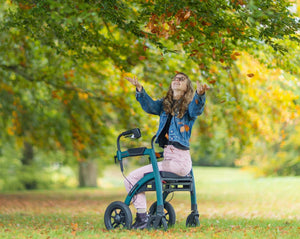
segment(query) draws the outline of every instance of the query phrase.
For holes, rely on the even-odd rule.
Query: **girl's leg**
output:
[[[144,166],[133,171],[128,175],[124,182],[125,183],[125,187],[128,193],[135,184],[142,178],[143,178],[145,173],[153,172],[153,169],[151,164]],[[136,195],[133,199],[133,204],[139,213],[142,213],[147,211],[147,206],[145,193],[144,192]]]
[[[164,160],[157,163],[158,165],[159,171],[165,171],[174,173],[183,176],[187,175],[191,171],[192,165],[190,154],[188,150],[180,150],[169,144],[164,150]],[[131,172],[125,180],[125,186],[128,193],[134,185],[143,177],[145,173],[154,172],[151,164],[142,167],[137,169]],[[139,213],[147,212],[147,206],[146,197],[144,192],[137,194],[133,200],[133,204]]]

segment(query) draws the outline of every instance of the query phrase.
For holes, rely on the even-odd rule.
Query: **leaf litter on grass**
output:
[[[0,194],[0,238],[6,238],[39,238],[38,236],[54,238],[71,238],[75,236],[81,238],[154,238],[162,237],[171,238],[289,238],[295,238],[300,234],[299,215],[299,209],[296,198],[299,196],[299,192],[287,189],[283,180],[277,179],[256,180],[247,178],[241,179],[241,175],[233,175],[233,179],[222,180],[219,168],[215,174],[219,175],[218,180],[209,180],[210,175],[214,175],[213,169],[209,169],[209,173],[204,169],[195,168],[195,180],[197,180],[197,189],[198,209],[200,213],[200,227],[194,228],[185,228],[185,221],[190,211],[190,198],[188,192],[176,192],[171,202],[175,210],[177,219],[175,226],[165,231],[133,231],[124,230],[106,231],[103,218],[106,207],[113,201],[122,201],[126,195],[125,189],[84,189],[48,191],[39,191],[8,193]],[[150,206],[155,200],[155,194],[151,193],[147,198]],[[295,189],[300,178],[290,182],[289,186]],[[223,176],[227,178],[231,171],[227,169]],[[202,176],[205,181],[200,181]],[[134,210],[131,205],[132,211],[134,215]]]

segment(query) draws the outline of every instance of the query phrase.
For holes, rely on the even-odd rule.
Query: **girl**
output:
[[[148,95],[136,77],[126,77],[126,79],[136,87],[136,98],[145,112],[160,116],[159,128],[156,134],[156,142],[159,146],[164,148],[164,160],[158,163],[158,167],[160,171],[165,171],[174,173],[180,176],[186,176],[191,171],[192,163],[189,148],[189,141],[191,134],[192,127],[198,115],[203,113],[205,101],[205,92],[210,88],[205,84],[203,85],[197,80],[197,89],[195,95],[193,89],[192,82],[186,74],[182,73],[177,73],[171,83],[167,94],[163,99],[155,101]],[[133,203],[137,211],[135,223],[131,227],[135,229],[144,229],[147,225],[148,218],[147,211],[146,198],[145,193],[139,193],[136,197]],[[136,184],[145,174],[153,171],[151,163],[131,172],[125,181],[126,190],[129,192],[134,184]]]

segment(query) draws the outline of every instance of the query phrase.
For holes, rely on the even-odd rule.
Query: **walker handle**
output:
[[[124,170],[123,164],[123,160],[120,160],[120,167],[122,174]]]

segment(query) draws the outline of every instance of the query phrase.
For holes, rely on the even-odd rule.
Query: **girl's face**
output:
[[[171,85],[172,90],[175,91],[182,91],[183,93],[186,92],[187,88],[187,78],[183,75],[181,74],[177,74],[173,79]]]

